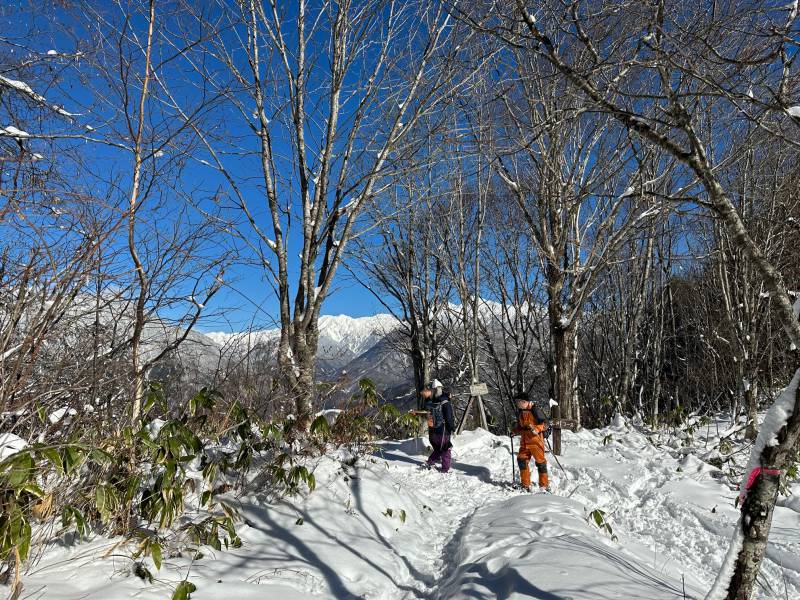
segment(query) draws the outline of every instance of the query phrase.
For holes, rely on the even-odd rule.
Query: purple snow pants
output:
[[[440,460],[442,465],[442,472],[445,473],[449,471],[451,464],[451,451],[452,445],[450,442],[450,435],[447,433],[438,434],[434,433],[429,433],[429,440],[433,448],[432,452],[427,460],[427,464],[431,466]]]

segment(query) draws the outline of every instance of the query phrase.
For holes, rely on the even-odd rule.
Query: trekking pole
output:
[[[563,467],[557,457],[553,452],[552,447],[548,438],[545,438],[549,450],[552,456],[561,470],[564,474],[567,481],[572,481],[567,471]],[[575,487],[568,493],[566,497],[569,498],[575,493],[580,485],[577,481]]]
[[[557,457],[553,452],[552,447],[548,438],[545,438],[549,451],[559,467],[565,475],[565,477],[569,480],[570,478],[568,474],[561,464]]]
[[[513,433],[509,431],[510,445],[511,450],[512,470],[512,487],[516,482],[516,474],[514,453],[513,438]]]

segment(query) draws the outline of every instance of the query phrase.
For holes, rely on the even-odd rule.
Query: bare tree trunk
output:
[[[566,419],[579,419],[576,394],[577,376],[575,370],[577,355],[576,345],[577,337],[575,328],[570,326],[564,327],[560,321],[551,322],[552,364],[553,372],[551,376],[551,387],[553,398],[560,405],[562,416]]]
[[[293,393],[295,397],[295,405],[298,411],[297,422],[305,428],[311,424],[311,400],[316,396],[315,385],[315,378],[316,356],[318,344],[318,334],[315,321],[304,330],[295,329],[294,343],[293,347],[297,371],[291,374],[296,381]]]
[[[145,111],[151,72],[151,56],[155,18],[155,0],[149,0],[149,17],[144,72],[138,109],[137,128],[135,132],[131,131],[134,142],[134,154],[133,177],[128,210],[128,249],[135,268],[138,285],[138,292],[135,304],[134,325],[131,342],[132,399],[131,418],[134,423],[139,419],[144,395],[144,374],[141,363],[141,339],[145,323],[145,305],[148,294],[148,279],[138,252],[135,239],[135,229],[140,198],[140,189],[143,166],[143,142],[145,119]]]
[[[415,389],[417,393],[417,408],[420,409],[424,408],[424,402],[419,395],[427,382],[431,380],[431,365],[430,356],[420,338],[420,332],[415,324],[410,325],[412,331],[410,337],[410,354],[414,376]]]
[[[754,380],[748,382],[748,386],[745,392],[745,400],[747,415],[747,425],[745,433],[745,437],[751,440],[755,440],[757,436],[758,426],[757,408],[758,390],[758,382]]]
[[[568,340],[571,336],[571,343],[572,351],[570,359],[571,361],[570,369],[571,381],[570,395],[572,403],[572,409],[571,411],[572,417],[577,423],[577,428],[580,428],[581,419],[582,415],[579,392],[578,369],[579,347],[578,330],[576,325],[571,330]]]
[[[632,383],[635,379],[635,368],[633,364],[634,355],[638,346],[638,331],[641,317],[645,304],[646,291],[650,281],[653,249],[655,233],[653,225],[649,233],[645,253],[643,259],[644,263],[637,291],[632,303],[632,311],[625,335],[625,342],[623,350],[623,357],[622,380],[620,385],[619,402],[621,409],[628,403],[633,406],[631,395]]]

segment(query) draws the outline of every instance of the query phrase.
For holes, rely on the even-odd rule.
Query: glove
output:
[[[549,438],[551,434],[552,430],[552,428],[553,427],[549,426],[543,431],[543,434],[544,438]]]

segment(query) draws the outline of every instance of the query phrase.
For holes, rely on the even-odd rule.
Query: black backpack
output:
[[[534,405],[529,409],[517,410],[517,416],[518,420],[521,416],[521,413],[525,411],[531,412],[535,420],[539,423],[543,423],[549,420],[546,415],[538,403],[534,403]]]
[[[438,429],[445,426],[445,419],[443,409],[445,404],[450,401],[446,400],[442,402],[431,403],[429,423],[430,428]]]

